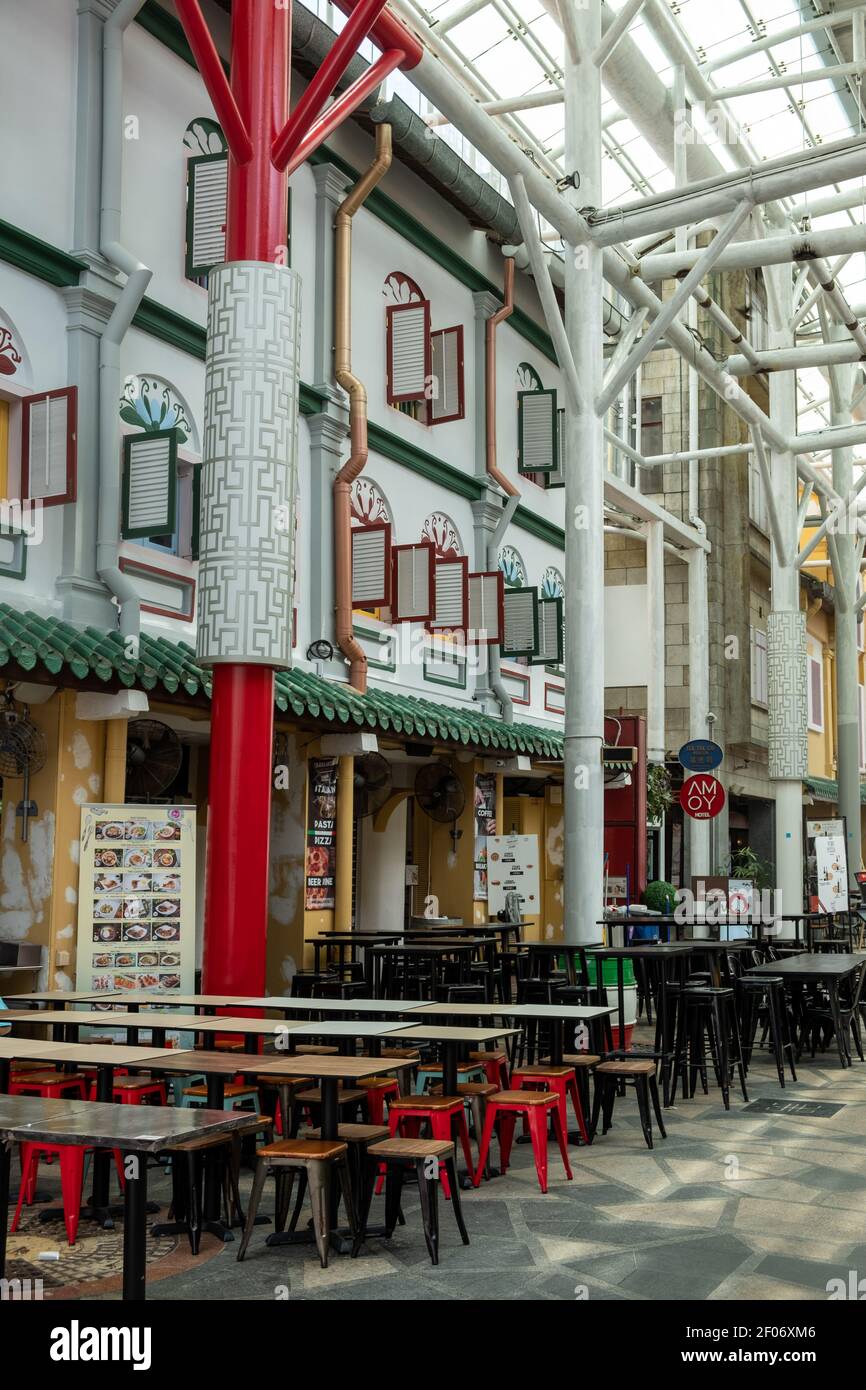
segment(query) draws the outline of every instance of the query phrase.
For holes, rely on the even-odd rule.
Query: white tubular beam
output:
[[[851,447],[866,442],[866,424],[849,426],[831,427],[823,430],[795,435],[789,442],[790,451],[797,455],[822,452],[837,448]]]
[[[800,72],[792,72],[718,90],[717,97],[718,101],[727,101],[741,97],[759,94],[788,87],[793,88],[818,82],[826,82],[837,78],[862,77],[864,70],[863,64],[859,63],[838,64]]]
[[[647,763],[663,763],[665,755],[665,630],[664,577],[665,570],[663,525],[659,522],[652,522],[645,525],[648,598],[649,666],[647,688]]]
[[[481,110],[490,115],[514,113],[562,104],[564,98],[561,90],[557,90],[528,94],[479,103]],[[426,121],[431,128],[452,124],[449,119],[442,115],[434,115]]]
[[[840,495],[833,507],[827,514],[821,524],[814,532],[807,543],[799,552],[795,561],[796,566],[800,568],[828,533],[833,533],[842,517],[848,514],[856,528],[856,509],[854,503],[866,484],[866,471],[864,471],[857,483],[853,485],[845,497]],[[835,433],[844,434],[844,427],[839,427]]]
[[[740,444],[690,449],[657,455],[644,456],[644,466],[685,462],[695,459],[699,460],[723,458],[734,456],[751,455],[754,445],[747,443]]]
[[[782,563],[786,561],[785,550],[786,540],[779,516],[773,486],[770,468],[760,431],[752,429],[753,444],[763,483],[771,529],[771,536]]]
[[[466,19],[471,17],[487,6],[491,0],[465,0],[465,2],[449,15],[439,20],[432,21],[438,35],[442,35]]]
[[[795,205],[790,209],[788,215],[793,223],[798,223],[804,218],[818,218],[864,205],[866,201],[866,190],[862,185],[854,189],[811,199]]]
[[[795,330],[807,316],[816,304],[822,292],[823,287],[819,283],[810,293],[793,315],[791,321],[791,327]],[[835,259],[831,271],[831,276],[836,277],[851,258],[852,253],[848,253]],[[800,273],[805,279],[814,274],[814,268],[807,262]],[[798,281],[793,298],[794,304],[798,302],[798,292],[802,282],[798,276]]]
[[[700,254],[691,270],[639,340],[630,356],[613,375],[596,403],[597,414],[603,414],[625,384],[679,315],[703,277],[713,269],[722,253],[746,218],[750,215],[753,205],[745,199],[733,212],[718,235]]]
[[[691,184],[688,188],[658,195],[623,206],[594,212],[587,218],[591,235],[598,244],[608,246],[654,233],[664,233],[675,227],[726,214],[746,196],[761,205],[866,175],[866,139],[864,135],[752,166],[744,170]],[[825,77],[832,76],[833,69],[828,69]]]
[[[850,307],[843,291],[826,261],[819,258],[814,261],[813,266],[815,275],[828,301],[835,309],[840,322],[859,350],[862,356],[866,357],[866,334]]]
[[[834,258],[840,255],[866,251],[866,227],[859,224],[836,229],[769,237],[736,243],[720,256],[716,267],[717,271],[739,270],[823,258]],[[644,256],[641,262],[641,274],[646,281],[655,282],[684,274],[694,266],[702,252],[698,250]]]
[[[622,7],[606,31],[602,40],[592,57],[594,63],[599,67],[603,65],[623,36],[631,23],[643,6],[645,0],[626,0]]]
[[[757,354],[755,350],[729,317],[701,286],[693,292],[693,298],[734,345],[739,347],[743,356],[754,363],[757,363]]]
[[[604,380],[603,389],[607,390],[611,379],[628,357],[648,317],[648,309],[637,310],[631,315],[625,332],[621,337],[611,357]]]
[[[517,174],[508,179],[512,200],[517,214],[549,333],[553,341],[555,353],[564,376],[571,407],[575,412],[584,413],[586,405],[576,369],[571,347],[550,277],[543,250],[522,176]]]
[[[800,532],[803,528],[807,515],[809,506],[814,490],[812,482],[808,482],[804,488],[802,496],[799,503],[797,521],[797,530],[798,538]]]
[[[851,22],[852,12],[866,4],[866,0],[855,0],[843,9],[772,33],[724,53],[701,65],[701,71],[708,74],[751,57],[755,54],[796,39],[803,35],[846,25]],[[799,79],[791,77],[791,86],[795,85]]]
[[[813,367],[825,367],[859,361],[866,357],[854,341],[827,344],[822,342],[800,347],[755,352],[755,361],[750,360],[743,354],[733,354],[724,362],[725,370],[735,377],[751,375],[756,372],[776,372],[793,371]]]

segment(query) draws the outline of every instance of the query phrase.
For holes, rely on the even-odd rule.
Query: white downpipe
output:
[[[665,568],[663,523],[656,521],[645,524],[648,597],[649,663],[647,695],[647,764],[664,763],[665,751],[665,619],[664,582]]]
[[[100,251],[107,261],[127,278],[100,339],[99,424],[99,484],[96,572],[119,602],[119,625],[121,634],[137,641],[140,631],[140,605],[136,588],[119,567],[120,483],[118,405],[121,392],[120,348],[151,279],[153,273],[121,244],[123,113],[123,34],[141,8],[145,0],[122,0],[103,28],[102,137]]]

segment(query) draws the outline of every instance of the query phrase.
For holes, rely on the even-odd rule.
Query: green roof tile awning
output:
[[[16,610],[0,602],[0,676],[9,665],[67,684],[103,682],[106,688],[141,688],[158,696],[211,697],[210,672],[197,664],[194,650],[187,644],[141,634],[138,660],[127,659],[122,635],[90,627],[81,629],[59,619]],[[383,688],[369,689],[363,696],[346,685],[323,679],[303,669],[276,672],[274,700],[280,713],[353,729],[365,729],[415,739],[431,739],[479,750],[528,754],[560,761],[563,753],[563,736],[558,731],[523,723],[507,724],[477,709],[450,706]]]
[[[804,785],[811,794],[814,800],[838,804],[838,784],[835,780],[810,776],[804,778]],[[866,783],[861,778],[860,789],[860,799],[862,804],[866,804]]]

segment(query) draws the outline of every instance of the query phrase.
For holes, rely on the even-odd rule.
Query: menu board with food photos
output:
[[[191,993],[194,988],[195,954],[195,806],[146,806],[90,805],[82,807],[76,989],[107,993],[142,990]]]

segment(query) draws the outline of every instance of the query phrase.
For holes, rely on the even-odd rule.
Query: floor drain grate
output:
[[[745,1112],[769,1114],[799,1115],[820,1118],[830,1118],[845,1107],[842,1103],[764,1099],[758,1099],[744,1106]]]

